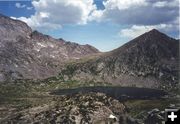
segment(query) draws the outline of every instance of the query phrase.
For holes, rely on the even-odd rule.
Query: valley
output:
[[[0,14],[0,123],[5,124],[21,124],[28,123],[37,124],[42,123],[53,124],[57,123],[62,124],[106,124],[107,122],[115,124],[151,124],[151,122],[160,124],[164,123],[165,108],[180,108],[179,59],[179,40],[172,38],[161,32],[155,29],[150,30],[123,45],[118,48],[108,52],[101,52],[93,46],[87,44],[81,45],[71,41],[67,41],[61,38],[57,39],[33,30],[25,23]]]
[[[122,116],[128,120],[135,124],[139,124],[146,120],[149,111],[157,108],[162,111],[169,106],[174,105],[178,107],[180,102],[179,100],[179,96],[174,94],[170,94],[163,91],[150,89],[138,88],[113,86],[110,84],[99,84],[91,82],[82,84],[83,83],[73,82],[69,82],[38,84],[33,83],[7,84],[0,84],[0,123],[7,123],[9,122],[14,123],[18,123],[33,122],[33,120],[28,120],[31,119],[36,118],[35,115],[42,116],[38,119],[37,117],[36,121],[40,123],[45,122],[51,123],[50,120],[54,119],[50,115],[52,114],[51,112],[63,111],[63,113],[56,115],[56,119],[53,120],[58,122],[57,118],[65,116],[67,121],[70,123],[77,123],[88,116],[92,119],[92,112],[98,111],[102,112],[108,109],[109,112],[104,116],[99,116],[100,120],[96,118],[97,122],[102,121],[108,119],[109,114],[112,114],[118,117]],[[79,113],[79,115],[74,115],[71,111],[71,106],[76,106]],[[86,105],[86,113],[87,114],[83,115],[81,108]],[[74,116],[76,119],[72,122],[71,116]],[[45,112],[50,114],[49,117],[45,115]],[[92,100],[92,104],[88,103],[89,107],[86,104]],[[122,108],[114,109],[120,105]],[[123,112],[117,112],[124,108]],[[103,109],[103,111],[98,110]],[[98,108],[91,108],[96,107]]]

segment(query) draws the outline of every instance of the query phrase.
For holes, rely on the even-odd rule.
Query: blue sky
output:
[[[29,7],[32,7],[31,1],[0,1],[0,11],[1,13],[6,15],[8,16],[19,17],[23,16],[28,17],[36,12],[35,11],[34,9],[28,10],[28,9],[24,7],[25,8],[18,8],[14,5],[16,5],[16,3],[20,3]]]
[[[25,1],[10,1],[0,1],[0,13],[8,16],[12,18],[21,20],[27,23],[33,30],[37,30],[41,32],[52,36],[56,38],[62,38],[68,41],[76,42],[82,44],[89,44],[94,46],[102,51],[109,51],[114,49],[120,46],[130,40],[138,36],[143,33],[155,28],[175,38],[179,38],[179,14],[178,12],[179,8],[178,4],[179,0],[158,0],[154,1],[146,0],[75,0],[47,0]]]

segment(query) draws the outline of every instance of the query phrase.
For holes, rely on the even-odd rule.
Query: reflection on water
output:
[[[83,93],[82,94],[90,92],[99,92],[104,93],[109,96],[113,97],[113,98],[121,100],[124,99],[146,99],[155,98],[159,98],[165,95],[167,95],[167,93],[163,91],[154,89],[143,88],[127,87],[109,87],[98,86],[94,87],[83,87],[71,89],[61,89],[51,92],[51,94],[56,95],[71,95],[79,93]]]

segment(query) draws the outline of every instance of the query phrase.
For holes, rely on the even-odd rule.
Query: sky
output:
[[[101,51],[109,51],[119,47],[130,40],[142,34],[155,28],[164,33],[174,38],[179,38],[179,0],[18,0],[14,1],[10,0],[0,0],[0,13],[8,16],[14,19],[17,19],[26,22],[33,30],[37,30],[42,33],[50,35],[55,38],[62,38],[68,41],[76,42],[80,44],[89,44],[97,48]]]

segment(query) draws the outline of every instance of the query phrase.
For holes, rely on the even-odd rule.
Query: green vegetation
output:
[[[111,84],[103,82],[96,82],[92,81],[86,82],[81,82],[74,80],[64,81],[63,77],[59,74],[58,76],[45,79],[45,80],[41,81],[35,80],[37,81],[27,80],[18,80],[13,83],[1,83],[0,86],[0,118],[6,115],[9,111],[13,110],[18,111],[38,106],[42,106],[46,104],[49,104],[55,101],[59,101],[59,97],[55,96],[50,96],[49,93],[50,91],[58,89],[64,89],[81,87],[96,86],[112,86]],[[135,118],[142,118],[144,114],[153,109],[156,108],[163,110],[168,106],[171,104],[176,104],[180,103],[180,100],[179,100],[175,98],[170,98],[164,99],[166,98],[162,99],[144,100],[129,100],[124,102],[127,108],[130,115]],[[4,110],[1,109],[5,107],[6,109]],[[176,93],[178,92],[180,91],[176,91]]]
[[[34,82],[22,83],[14,83],[0,84],[0,97],[22,97],[26,96],[27,97],[38,96],[38,94],[46,93],[56,89],[60,89],[75,88],[79,87],[96,86],[110,86],[111,84],[99,82],[95,82],[91,81],[87,82],[80,82],[75,80],[62,82],[54,82],[54,78],[53,81],[51,81],[48,79],[47,78],[47,82],[38,83]]]
[[[170,98],[166,99],[160,99],[144,100],[129,100],[124,103],[128,108],[128,111],[129,113],[132,117],[141,119],[144,115],[145,117],[145,112],[147,115],[147,112],[153,109],[157,108],[162,111],[164,110],[171,104],[177,105],[180,104],[180,100],[176,98]]]
[[[64,81],[58,81],[61,79],[58,77],[53,77],[42,81],[22,80],[16,81],[13,83],[1,83],[0,86],[0,118],[4,118],[5,117],[11,113],[17,112],[22,110],[30,108],[39,106],[48,105],[52,103],[56,103],[59,101],[59,97],[49,95],[49,92],[56,89],[61,89],[72,88],[90,86],[108,86],[111,84],[105,83],[100,83],[102,82],[97,83],[93,82],[84,82],[72,81],[68,81],[62,82]]]
[[[53,78],[53,80],[50,80],[50,78],[46,80],[47,82],[44,81],[40,83],[41,82],[35,82],[31,81],[25,82],[22,81],[14,83],[4,83],[0,84],[0,105],[4,104],[8,104],[18,105],[24,107],[22,104],[24,104],[26,108],[26,106],[36,105],[36,103],[32,103],[38,101],[38,99],[46,99],[53,98],[48,93],[53,90],[60,89],[75,88],[79,87],[96,86],[110,86],[110,84],[106,83],[100,83],[102,82],[97,83],[93,82],[81,82],[75,81],[55,82],[55,79],[57,79],[57,78]],[[29,102],[31,100],[33,101]],[[44,104],[44,100],[43,101]],[[34,102],[33,100],[34,99]],[[39,103],[38,104],[39,106]]]

